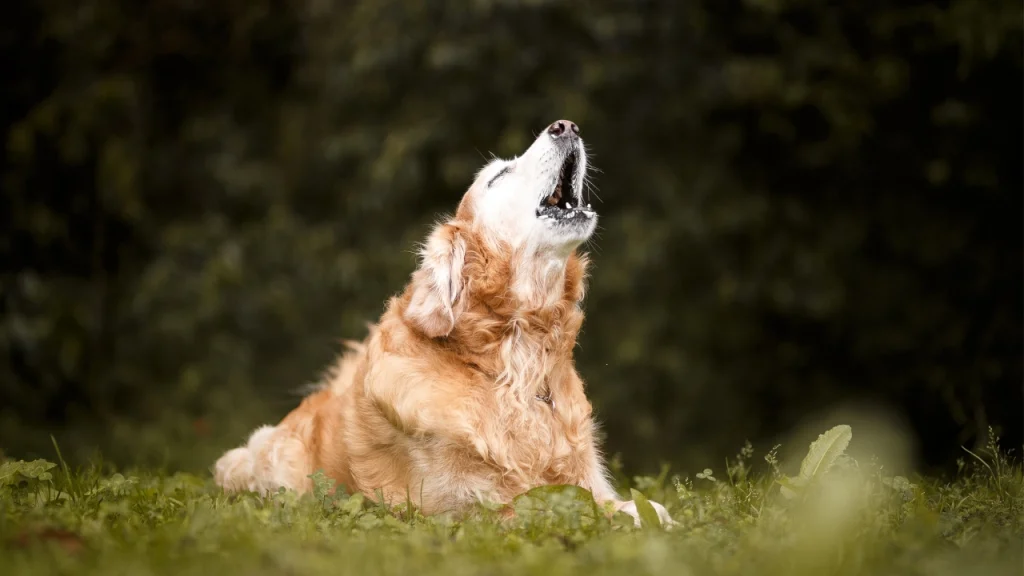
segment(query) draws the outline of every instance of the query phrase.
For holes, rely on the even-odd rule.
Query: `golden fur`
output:
[[[549,194],[552,172],[564,163],[562,148],[573,144],[549,129],[520,160],[502,165],[517,174],[497,193],[495,181],[504,175],[486,167],[464,197],[453,217],[433,228],[421,251],[422,262],[401,294],[391,298],[381,318],[362,343],[351,343],[319,387],[276,426],[256,429],[245,446],[227,452],[215,465],[215,481],[226,490],[271,491],[281,487],[303,491],[311,489],[309,475],[318,469],[350,490],[393,503],[410,499],[426,514],[460,510],[480,500],[503,503],[539,484],[575,484],[592,491],[599,502],[608,502],[636,517],[635,504],[620,499],[608,482],[596,441],[592,409],[573,361],[573,350],[584,317],[579,305],[584,296],[587,260],[576,248],[594,229],[580,226],[571,234],[535,224],[536,198]],[[531,211],[516,212],[521,194],[530,194]],[[669,521],[663,507],[655,505],[664,522]]]

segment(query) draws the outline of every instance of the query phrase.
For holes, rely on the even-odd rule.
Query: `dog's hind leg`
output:
[[[214,465],[214,478],[217,485],[229,492],[250,491],[267,494],[282,487],[304,492],[310,489],[310,456],[304,442],[299,439],[290,428],[263,426],[252,433],[246,445],[226,452]]]

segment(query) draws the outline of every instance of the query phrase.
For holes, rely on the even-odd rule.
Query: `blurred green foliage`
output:
[[[340,338],[359,338],[414,267],[413,248],[441,212],[450,211],[488,154],[515,155],[551,120],[568,117],[579,123],[597,166],[602,228],[592,248],[595,263],[578,361],[613,451],[631,466],[651,468],[664,459],[699,469],[748,437],[765,442],[810,414],[851,398],[887,404],[906,416],[928,464],[951,463],[957,445],[983,442],[987,426],[996,425],[1011,446],[1021,445],[1021,125],[1022,18],[1020,2],[971,0],[833,5],[803,0],[718,0],[573,3],[555,0],[450,2],[332,1],[51,0],[7,6],[0,39],[5,73],[0,248],[0,448],[12,454],[52,456],[45,431],[54,430],[73,459],[98,446],[114,461],[202,469],[257,424],[281,417],[337,351]]]

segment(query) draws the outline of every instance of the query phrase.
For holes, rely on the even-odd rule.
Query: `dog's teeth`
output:
[[[587,204],[586,208],[589,209],[591,209],[591,204]]]
[[[567,208],[571,210],[573,207],[571,203],[567,202],[567,204],[566,202]]]

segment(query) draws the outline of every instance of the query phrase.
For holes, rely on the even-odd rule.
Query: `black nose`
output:
[[[567,120],[558,120],[550,125],[547,130],[549,134],[553,135],[557,138],[562,137],[566,137],[570,138],[578,136],[580,129],[574,122]]]

